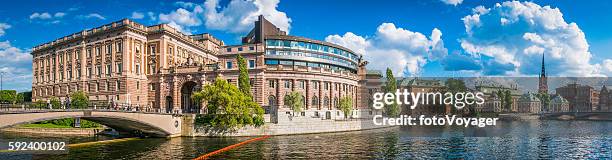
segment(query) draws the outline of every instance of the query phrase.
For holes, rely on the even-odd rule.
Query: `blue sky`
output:
[[[427,0],[391,1],[315,0],[301,1],[275,0],[247,1],[231,0],[183,1],[179,2],[169,1],[152,2],[146,1],[39,1],[23,0],[5,2],[0,8],[0,71],[5,72],[4,89],[30,90],[31,84],[31,58],[28,53],[31,47],[81,30],[95,27],[125,18],[131,18],[145,25],[168,23],[188,33],[211,33],[229,44],[237,44],[240,36],[248,32],[256,15],[262,14],[281,28],[288,30],[290,34],[341,44],[363,54],[372,69],[392,68],[398,76],[532,76],[538,74],[541,54],[546,55],[550,76],[612,76],[612,31],[612,2],[595,0],[576,1],[568,0],[505,1],[483,0]]]

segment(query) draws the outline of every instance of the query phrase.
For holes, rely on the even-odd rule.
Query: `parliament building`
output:
[[[367,102],[360,99],[368,99],[369,95],[365,88],[366,80],[365,62],[360,55],[345,47],[330,43],[301,37],[288,35],[261,16],[252,29],[243,39],[240,45],[228,45],[209,34],[187,35],[166,24],[145,26],[128,19],[115,22],[94,29],[81,31],[38,46],[33,48],[33,80],[32,84],[33,100],[45,100],[55,96],[63,101],[74,91],[83,91],[88,95],[91,102],[102,105],[111,103],[116,104],[144,107],[165,112],[182,113],[202,113],[205,109],[202,104],[195,103],[191,98],[191,94],[219,77],[237,86],[239,73],[236,57],[241,54],[247,61],[253,97],[268,112],[272,111],[283,112],[289,109],[283,105],[284,98],[289,92],[296,91],[301,93],[305,102],[304,116],[329,118],[339,116],[338,105],[340,98],[347,96],[352,99],[355,112],[369,108]]]

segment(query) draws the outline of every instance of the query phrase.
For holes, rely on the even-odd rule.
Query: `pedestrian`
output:
[[[47,105],[50,110],[52,109],[51,102],[50,104],[50,99],[47,99]]]

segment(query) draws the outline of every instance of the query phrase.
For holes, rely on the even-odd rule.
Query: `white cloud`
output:
[[[54,17],[59,18],[63,17],[67,14],[62,12],[58,12],[54,14]]]
[[[356,35],[352,32],[348,32],[341,36],[339,35],[330,35],[325,38],[325,41],[334,43],[348,48],[359,54],[365,54],[366,52],[366,48],[370,47],[370,42],[363,37]]]
[[[392,23],[382,23],[377,29],[377,31],[373,37],[366,38],[354,34],[349,31],[342,36],[338,35],[331,35],[326,37],[325,41],[338,44],[344,46],[364,55],[364,58],[370,62],[368,68],[380,70],[385,70],[388,66],[393,70],[395,75],[402,76],[412,76],[420,74],[423,66],[429,62],[445,57],[449,51],[445,48],[441,38],[442,34],[440,30],[434,28],[429,38],[420,32],[415,32],[405,29],[397,27]]]
[[[14,89],[20,91],[25,91],[31,89],[31,79],[32,75],[31,66],[32,57],[27,50],[20,49],[12,46],[9,41],[0,41],[0,71],[5,73],[3,81],[4,83],[4,89]]]
[[[247,1],[239,0],[232,0],[225,6],[220,6],[219,0],[208,0],[203,4],[197,4],[189,2],[176,2],[175,5],[181,7],[169,13],[162,13],[157,17],[161,23],[166,23],[184,32],[192,32],[194,27],[199,26],[203,24],[208,29],[226,31],[232,33],[244,33],[250,31],[252,28],[259,15],[263,15],[268,20],[281,29],[288,32],[290,28],[291,19],[283,12],[277,10],[279,0],[251,0]]]
[[[184,8],[191,8],[197,6],[197,4],[191,2],[187,2],[179,1],[177,2],[175,2],[174,5]]]
[[[140,19],[144,18],[144,14],[140,12],[132,12],[131,18],[134,19]]]
[[[599,65],[590,63],[591,55],[584,33],[576,23],[569,23],[564,20],[563,15],[559,9],[548,6],[543,7],[532,2],[507,1],[490,8],[479,6],[473,9],[473,14],[466,16],[462,19],[466,29],[467,36],[461,39],[461,47],[468,53],[478,56],[482,55],[494,58],[489,64],[506,67],[505,69],[490,73],[509,75],[529,75],[538,74],[542,54],[546,55],[547,71],[553,75],[566,76],[592,76],[601,75],[598,70]],[[490,67],[484,66],[484,73],[489,69],[499,69],[499,67]]]
[[[446,4],[457,6],[457,5],[462,3],[464,1],[462,0],[440,0]]]
[[[103,16],[97,13],[89,13],[91,14],[84,15],[80,15],[79,18],[84,19],[91,19],[93,18],[101,20],[105,20],[106,18]]]
[[[289,32],[291,20],[285,13],[277,10],[279,0],[259,0],[249,1],[233,0],[225,7],[221,7],[218,0],[209,0],[204,3],[205,12],[204,14],[205,24],[208,29],[222,30],[234,33],[241,33],[248,32],[253,26],[253,22],[256,21],[259,15],[263,15],[268,20],[274,24],[282,30]]]
[[[11,25],[9,25],[5,23],[0,23],[0,36],[3,36],[5,34],[5,30],[11,28]]]
[[[2,64],[6,64],[12,62],[30,62],[32,58],[32,56],[28,53],[24,51],[23,50],[12,46],[9,41],[4,41],[0,42],[0,58],[3,63],[2,62]],[[3,62],[8,62],[6,63]]]
[[[52,18],[51,14],[47,12],[41,13],[36,12],[32,14],[31,14],[29,18],[32,19],[48,19]]]
[[[188,28],[190,27],[197,26],[201,25],[201,21],[197,14],[199,14],[203,12],[203,10],[200,6],[196,6],[193,10],[194,11],[189,11],[185,9],[181,8],[178,9],[167,14],[163,14],[163,13],[159,15],[159,21],[163,23],[167,23],[171,26],[183,32],[191,33],[190,32],[192,31]]]

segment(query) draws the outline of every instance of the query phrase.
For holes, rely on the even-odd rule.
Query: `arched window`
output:
[[[323,101],[324,105],[324,106],[328,106],[329,104],[329,99],[326,95],[326,97],[324,97],[324,103]]]
[[[318,97],[317,96],[313,96],[312,98],[312,102],[311,106],[318,106],[319,102]]]
[[[268,104],[271,106],[275,106],[276,104],[276,97],[272,95],[270,95],[268,99],[269,104],[268,102]]]
[[[333,103],[334,105],[334,107],[338,108],[339,107],[338,98],[339,97],[334,97]]]

